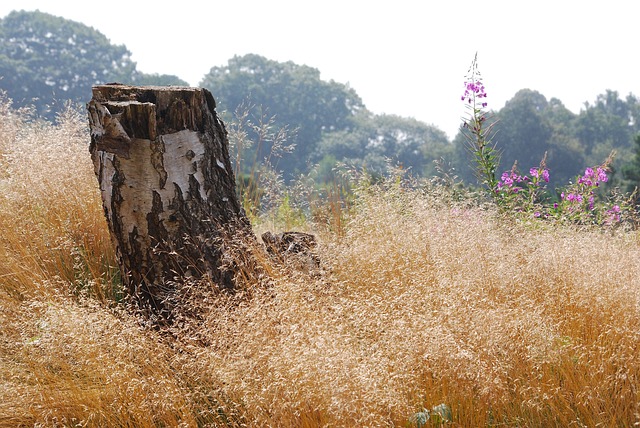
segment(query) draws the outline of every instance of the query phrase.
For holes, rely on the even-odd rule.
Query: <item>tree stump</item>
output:
[[[93,86],[93,98],[87,105],[91,135],[90,151],[101,192],[104,211],[114,243],[125,287],[134,301],[142,308],[163,319],[171,319],[171,303],[178,282],[184,279],[207,279],[222,289],[233,290],[237,266],[229,262],[228,251],[235,239],[256,239],[236,195],[235,179],[229,157],[227,133],[223,123],[216,114],[214,98],[207,89],[184,87],[139,87],[116,84]]]
[[[261,236],[267,252],[279,262],[287,264],[292,264],[299,269],[308,273],[319,272],[320,264],[320,259],[315,250],[317,244],[315,236],[311,234],[300,232],[283,232],[278,234],[274,234],[270,232],[265,232]]]

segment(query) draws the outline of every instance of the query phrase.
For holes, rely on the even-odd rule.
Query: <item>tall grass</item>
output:
[[[313,276],[264,263],[272,286],[258,290],[250,297],[208,296],[190,301],[201,314],[197,322],[186,319],[169,336],[146,329],[122,306],[113,253],[88,152],[88,134],[82,117],[70,111],[55,125],[42,124],[5,107],[0,112],[0,319],[0,426],[104,426],[115,427],[196,426],[266,426],[281,427],[358,426],[411,426],[414,413],[444,403],[452,409],[452,426],[632,426],[640,422],[640,238],[637,233],[505,220],[500,214],[466,199],[454,201],[439,186],[406,186],[400,178],[360,187],[351,210],[342,213],[340,232],[310,222],[305,226],[317,233],[323,273]]]

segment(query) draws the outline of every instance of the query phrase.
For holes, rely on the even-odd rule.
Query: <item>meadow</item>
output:
[[[183,319],[169,334],[145,327],[127,307],[88,150],[89,136],[83,112],[67,111],[56,124],[41,123],[2,100],[0,114],[0,427],[203,427],[207,426],[254,427],[390,427],[441,426],[464,427],[555,427],[635,426],[640,425],[640,234],[632,228],[606,228],[508,217],[491,203],[480,203],[440,183],[414,183],[402,176],[357,186],[350,205],[339,211],[332,203],[297,225],[317,236],[322,271],[307,273],[260,260],[270,279],[268,287],[255,287],[251,294],[209,296],[192,302],[201,315],[197,320]],[[268,222],[255,221],[256,234],[265,229],[281,231],[288,225],[274,217]]]

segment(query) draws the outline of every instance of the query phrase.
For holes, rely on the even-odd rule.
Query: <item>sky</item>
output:
[[[19,0],[0,3],[0,18],[15,10],[38,10],[85,24],[101,32],[114,44],[126,46],[141,72],[176,75],[196,87],[213,66],[225,66],[233,56],[254,53],[279,62],[292,61],[319,69],[322,79],[347,84],[356,91],[370,111],[414,118],[437,127],[454,137],[466,112],[461,98],[465,76],[476,53],[488,96],[489,108],[498,110],[521,89],[537,90],[548,99],[557,98],[575,113],[610,88],[624,97],[631,93],[640,97],[640,57],[638,39],[640,3],[630,0],[585,1],[563,0],[482,0],[412,0],[377,1],[333,0],[248,0],[159,2],[134,0],[86,1]]]

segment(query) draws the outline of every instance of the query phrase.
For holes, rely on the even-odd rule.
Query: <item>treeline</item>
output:
[[[267,159],[287,180],[314,168],[319,182],[331,180],[335,165],[343,163],[365,168],[374,173],[383,173],[389,161],[409,169],[416,175],[430,176],[435,174],[434,160],[443,159],[454,168],[456,174],[469,184],[475,184],[464,137],[460,132],[451,142],[438,127],[412,119],[391,115],[377,115],[370,112],[352,87],[333,81],[323,81],[317,69],[288,62],[282,63],[253,54],[231,58],[225,66],[214,67],[202,79],[199,85],[208,88],[216,98],[218,109],[228,121],[246,120],[249,130],[273,129],[285,131],[288,137],[286,148],[278,138],[265,138],[243,153],[245,173],[253,161]],[[177,76],[140,73],[125,46],[111,44],[102,33],[82,24],[44,13],[19,11],[11,13],[0,21],[0,86],[17,107],[31,106],[40,117],[53,119],[68,101],[82,105],[91,98],[91,85],[112,82],[145,85],[188,85]],[[587,166],[601,163],[615,150],[614,183],[629,191],[639,184],[640,168],[639,147],[634,146],[634,139],[640,132],[640,102],[632,93],[625,97],[612,90],[602,94],[576,114],[567,109],[558,98],[547,99],[537,91],[524,88],[493,115],[497,121],[494,140],[502,154],[500,169],[509,170],[515,163],[524,171],[539,164],[545,155],[552,177],[552,185],[563,185]]]

